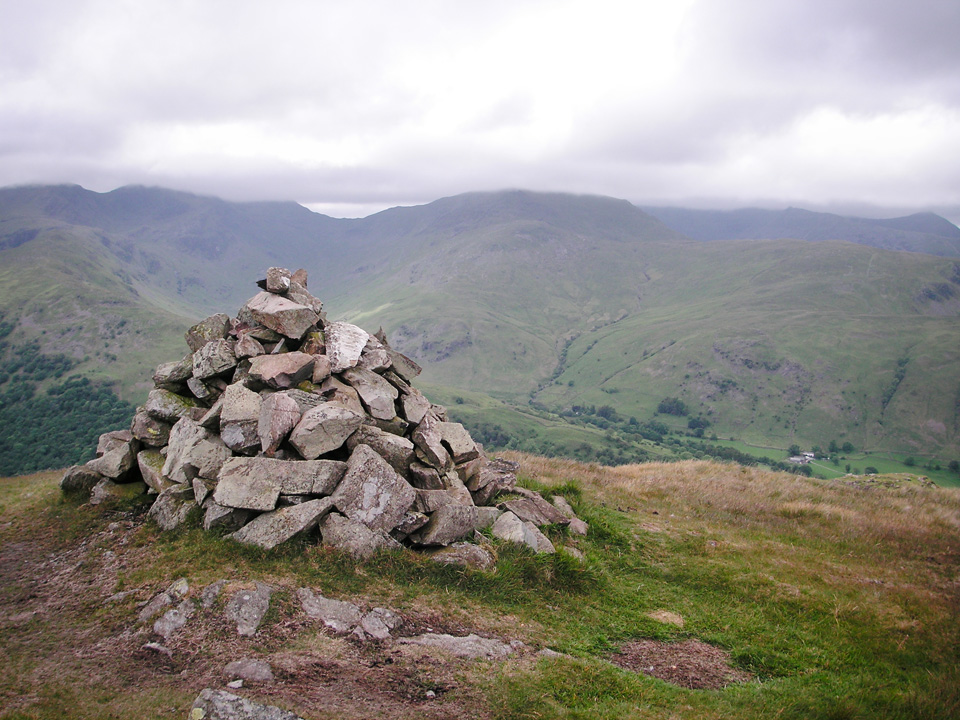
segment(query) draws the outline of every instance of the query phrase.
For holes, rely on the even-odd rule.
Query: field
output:
[[[339,717],[618,718],[953,718],[960,715],[960,495],[904,475],[878,476],[872,484],[820,480],[713,462],[648,463],[615,468],[512,453],[522,465],[522,484],[565,495],[592,529],[582,540],[553,528],[551,537],[584,553],[583,564],[566,552],[540,557],[486,538],[499,560],[493,572],[442,566],[409,551],[383,554],[361,566],[307,542],[272,552],[250,550],[192,527],[164,534],[145,518],[142,504],[97,509],[60,498],[57,472],[0,480],[0,662],[0,719],[61,718],[66,707],[75,718],[183,717],[202,686],[224,687],[223,665],[242,656],[268,660],[278,680],[236,691],[246,696],[294,710],[307,719]],[[363,644],[331,635],[307,620],[292,594],[305,585],[332,597],[391,608],[404,617],[408,633],[425,627],[524,643],[506,661],[472,661],[426,654],[412,658],[388,643]],[[143,648],[158,637],[136,619],[140,606],[179,577],[188,578],[191,596],[221,577],[238,589],[263,581],[275,587],[275,602],[255,638],[239,638],[222,617],[223,601],[203,612],[168,642],[170,658]]]

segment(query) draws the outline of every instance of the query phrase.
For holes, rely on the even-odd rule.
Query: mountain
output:
[[[511,191],[462,195],[353,220],[330,219],[292,203],[236,203],[153,188],[124,188],[103,194],[62,186],[0,189],[0,312],[17,324],[7,339],[15,348],[35,340],[47,354],[65,353],[76,360],[75,372],[118,381],[122,396],[138,403],[147,389],[151,366],[182,354],[181,332],[195,319],[216,312],[235,312],[268,266],[305,267],[329,315],[375,330],[382,324],[394,346],[424,364],[423,379],[458,416],[486,426],[491,437],[531,433],[524,447],[541,452],[568,452],[594,444],[617,451],[619,460],[638,456],[636,433],[658,438],[668,429],[717,435],[768,448],[852,443],[858,450],[895,452],[945,464],[960,451],[960,263],[930,254],[897,252],[848,241],[789,239],[694,240],[626,201],[600,197]],[[890,233],[947,233],[939,218],[884,220]],[[687,407],[687,415],[657,414],[662,400],[675,397]]]
[[[917,252],[948,257],[960,257],[960,228],[934,213],[919,213],[904,217],[888,219],[875,219],[851,217],[792,208],[784,210],[742,209],[729,211],[697,210],[673,207],[644,207],[643,209],[680,233],[701,241],[748,239],[774,239],[789,238],[813,241],[842,240],[884,249]]]

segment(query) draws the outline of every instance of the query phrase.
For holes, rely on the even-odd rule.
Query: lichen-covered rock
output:
[[[397,388],[374,372],[358,367],[345,369],[340,376],[349,383],[358,393],[364,405],[373,417],[388,420],[392,419],[396,414],[395,402],[399,394]]]
[[[363,422],[362,415],[338,403],[328,402],[306,411],[290,435],[289,442],[305,459],[313,459],[337,449],[343,445],[347,439]]]
[[[193,378],[200,380],[208,379],[229,371],[236,367],[238,361],[234,351],[234,342],[221,338],[205,344],[195,352],[193,359]]]
[[[177,484],[163,474],[165,459],[159,450],[151,448],[142,450],[137,454],[137,461],[140,474],[145,483],[155,492],[160,493],[166,489]]]
[[[99,457],[86,463],[88,467],[102,476],[115,480],[119,480],[129,473],[136,464],[136,454],[138,450],[138,442],[134,440],[122,441],[124,442],[110,444],[111,449]]]
[[[415,490],[369,446],[357,445],[347,462],[347,471],[333,495],[335,505],[340,512],[372,529],[388,532],[398,525],[417,497]]]
[[[182,395],[160,388],[156,388],[148,394],[147,401],[144,406],[144,410],[151,416],[159,420],[172,424],[184,416],[189,416],[192,410],[201,405],[196,399]]]
[[[214,501],[223,506],[258,511],[268,511],[274,509],[281,490],[281,482],[275,477],[259,471],[260,465],[249,463],[254,458],[231,457],[223,465],[218,475],[218,482],[214,494]]]
[[[74,465],[66,470],[60,482],[60,488],[64,493],[82,495],[89,494],[92,490],[104,477],[85,465]]]
[[[259,421],[262,399],[258,394],[238,383],[234,383],[227,388],[222,397],[223,402],[220,414],[220,436],[225,445],[235,452],[253,454],[260,448]]]
[[[142,408],[138,408],[131,425],[131,433],[133,437],[140,441],[142,445],[157,448],[162,447],[168,443],[171,424],[157,419],[149,414]]]
[[[404,476],[408,475],[411,464],[415,461],[414,446],[412,442],[406,438],[381,430],[375,426],[367,425],[362,425],[348,438],[347,447],[352,451],[358,444],[364,444],[370,447],[382,457],[399,473]]]
[[[172,428],[165,462],[161,473],[174,482],[187,483],[196,477],[215,479],[222,465],[231,455],[230,451],[216,435],[189,418],[183,417]]]
[[[302,415],[299,405],[292,397],[283,393],[274,393],[266,398],[262,403],[258,423],[258,434],[262,450],[267,456],[272,456],[299,422]]]
[[[228,537],[242,543],[251,544],[266,549],[271,549],[301,533],[316,527],[320,519],[329,512],[333,503],[329,497],[309,501],[296,505],[281,508],[261,514]]]
[[[242,697],[217,689],[205,688],[193,703],[188,720],[304,720],[291,712],[283,710],[275,706],[266,705],[248,700]]]
[[[347,322],[333,322],[326,325],[325,332],[327,354],[331,363],[331,369],[333,373],[340,373],[349,368],[355,367],[358,362],[370,336],[360,328]]]
[[[298,340],[312,327],[316,325],[320,318],[319,314],[310,308],[279,295],[267,292],[261,292],[248,301],[246,306],[253,318],[260,324],[286,337]]]
[[[437,546],[448,545],[473,533],[478,521],[477,508],[472,505],[446,504],[433,512],[428,523],[419,531],[410,537],[418,545],[430,546]]]
[[[161,529],[166,531],[173,530],[184,522],[191,509],[197,506],[192,487],[185,487],[179,485],[163,490],[152,505],[148,514],[157,524]]]
[[[231,328],[231,321],[229,316],[221,312],[205,319],[188,329],[185,335],[186,342],[192,352],[195,352],[208,343],[217,340],[226,338]]]
[[[337,513],[330,513],[320,522],[320,529],[323,545],[334,547],[357,560],[364,560],[368,559],[381,549],[400,549],[401,545],[390,535],[382,530],[369,528],[362,523]]]

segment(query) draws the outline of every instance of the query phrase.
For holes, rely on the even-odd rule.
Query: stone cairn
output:
[[[156,495],[149,513],[165,531],[178,527],[195,507],[202,508],[204,529],[225,528],[235,540],[268,549],[306,532],[361,560],[382,548],[435,548],[455,544],[468,556],[481,548],[463,542],[489,526],[495,536],[527,545],[537,552],[554,552],[554,547],[538,528],[549,523],[567,525],[573,533],[584,534],[587,528],[560,497],[551,504],[536,493],[515,486],[517,464],[487,457],[461,424],[447,421],[445,408],[432,404],[410,383],[421,367],[390,347],[381,329],[375,336],[348,322],[327,322],[320,301],[307,291],[307,272],[270,268],[259,292],[240,309],[235,319],[219,313],[191,327],[184,336],[191,352],[181,360],[159,365],[146,404],[138,408],[129,430],[101,435],[95,460],[67,470],[60,484],[63,492],[89,494],[91,503],[145,493]]]

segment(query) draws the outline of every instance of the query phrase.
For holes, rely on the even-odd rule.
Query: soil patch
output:
[[[616,653],[610,657],[611,662],[625,669],[655,677],[679,686],[694,689],[718,689],[733,683],[749,681],[753,678],[751,674],[732,667],[729,653],[713,646],[694,639],[676,643],[669,643],[652,640],[637,640],[626,644]]]

